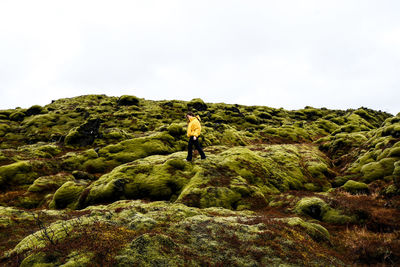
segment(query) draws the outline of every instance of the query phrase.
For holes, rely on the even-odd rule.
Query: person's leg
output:
[[[188,152],[187,159],[185,160],[191,161],[192,159],[193,142],[193,137],[190,137],[188,143]]]
[[[198,151],[201,157],[201,159],[205,159],[206,158],[205,154],[202,149],[198,140],[198,139],[197,137],[195,141],[194,139],[194,143],[195,147]]]

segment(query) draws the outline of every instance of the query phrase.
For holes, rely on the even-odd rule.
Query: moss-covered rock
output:
[[[32,158],[52,158],[61,153],[61,148],[55,144],[51,144],[42,142],[38,142],[38,143],[30,145],[20,146],[18,149],[19,152],[23,152],[27,157]]]
[[[183,149],[182,145],[176,143],[174,138],[170,135],[166,133],[159,133],[148,136],[137,138],[132,139],[123,141],[114,145],[110,145],[103,148],[99,150],[99,156],[105,160],[117,162],[121,164],[129,162],[137,159],[146,157],[151,155],[160,154],[167,154]]]
[[[49,207],[55,209],[61,209],[68,208],[75,209],[78,205],[79,196],[80,196],[82,192],[85,188],[87,184],[86,182],[82,181],[69,181],[67,182],[66,182],[56,191],[52,200]]]
[[[311,139],[309,133],[301,127],[301,125],[297,126],[291,125],[284,125],[281,127],[267,127],[263,129],[260,133],[263,139],[264,140],[268,142],[275,143],[288,143],[299,142],[310,141]]]
[[[362,193],[367,193],[369,192],[368,185],[364,183],[351,180],[349,180],[341,187],[345,190],[353,194]]]
[[[144,266],[148,265],[167,266],[176,266],[183,265],[184,261],[175,255],[174,255],[173,251],[176,251],[178,249],[178,245],[168,236],[162,234],[158,234],[154,235],[145,234],[140,236],[135,239],[120,253],[121,255],[116,258],[119,266]]]
[[[314,239],[318,241],[329,241],[330,239],[330,235],[327,229],[317,223],[307,222],[298,217],[293,217],[285,219],[281,219],[291,226],[299,226],[305,229],[307,233],[308,234]]]
[[[367,183],[369,183],[378,179],[383,179],[384,177],[392,175],[392,174],[394,170],[394,163],[399,159],[395,158],[384,158],[377,162],[372,162],[365,165],[361,168],[362,180]]]
[[[43,176],[36,179],[33,184],[29,186],[28,191],[31,192],[39,192],[54,191],[58,189],[60,187],[66,182],[75,180],[73,179],[75,178],[71,175],[66,173],[59,173],[59,174],[48,176]]]
[[[65,138],[64,144],[68,145],[73,146],[87,146],[93,144],[94,140],[99,136],[99,128],[102,122],[102,120],[97,118],[95,119],[91,119],[86,122],[78,127],[71,129]]]
[[[25,117],[25,113],[21,111],[17,111],[9,115],[10,120],[15,121],[22,121],[24,118]]]
[[[319,139],[316,143],[320,143],[320,149],[329,153],[334,159],[342,156],[349,153],[353,149],[359,147],[365,143],[366,143],[368,139],[366,137],[363,133],[338,133],[338,134]]]
[[[348,216],[343,214],[339,211],[332,208],[323,200],[317,197],[306,197],[299,200],[294,209],[295,213],[309,216],[315,219],[330,223],[339,224],[345,224],[350,222],[354,222],[357,218],[354,216]]]
[[[325,246],[325,241],[329,241],[329,234],[325,228],[315,223],[306,222],[299,218],[266,218],[260,214],[249,212],[235,212],[221,208],[199,209],[191,208],[184,205],[161,202],[146,203],[138,201],[125,201],[116,202],[107,206],[103,205],[88,207],[79,218],[63,221],[57,221],[47,226],[46,231],[52,234],[52,239],[56,245],[52,245],[46,237],[44,228],[26,237],[17,244],[14,249],[6,253],[6,257],[19,253],[29,256],[24,259],[24,265],[43,264],[53,264],[57,266],[85,266],[89,263],[96,264],[105,256],[102,252],[107,251],[107,257],[119,266],[168,264],[166,265],[186,265],[196,266],[208,264],[212,265],[227,264],[233,266],[252,266],[263,265],[267,266],[317,264],[341,266],[345,264],[330,253],[319,253]],[[88,233],[107,243],[101,244],[86,240]],[[76,233],[86,234],[85,238],[77,239]],[[63,250],[51,250],[52,246],[58,248],[62,246]],[[300,254],[297,249],[300,245],[302,249]],[[128,227],[133,227],[131,231]]]
[[[179,137],[185,134],[185,132],[186,132],[184,128],[185,124],[183,123],[177,124],[179,123],[172,123],[168,128],[168,132],[171,136],[178,137]]]
[[[126,132],[125,130],[117,128],[108,128],[110,129],[105,129],[101,134],[103,139],[106,139],[107,141],[118,140],[123,140],[132,138],[132,135]]]
[[[18,161],[20,162],[16,162],[9,165],[3,166],[0,167],[0,185],[8,184],[11,185],[31,184],[38,176],[38,174],[33,171],[33,169],[32,164],[28,161]]]
[[[247,148],[231,148],[217,155],[210,155],[208,160],[193,165],[185,162],[186,152],[179,152],[166,156],[151,156],[122,165],[116,168],[111,172],[101,177],[89,187],[90,191],[85,199],[85,205],[112,201],[125,198],[148,198],[156,200],[160,199],[181,202],[192,206],[205,208],[214,206],[235,209],[259,208],[266,205],[265,196],[272,193],[282,192],[292,189],[308,188],[312,184],[312,191],[325,190],[331,187],[327,179],[328,169],[322,154],[308,146],[282,145],[271,146],[255,147],[253,151]]]
[[[329,206],[326,203],[326,202],[321,199],[317,197],[312,197],[310,198],[304,198],[299,201],[296,205],[294,211],[299,214],[309,215],[311,217],[315,219],[322,220],[323,215],[329,210]]]
[[[171,200],[176,199],[184,185],[188,182],[189,178],[193,175],[192,166],[184,161],[184,155],[181,153],[177,153],[172,156],[151,156],[128,164],[122,165],[116,168],[111,172],[101,177],[89,187],[89,192],[84,202],[88,204],[106,202],[123,198],[149,198],[155,200]]]
[[[393,179],[394,183],[396,186],[396,187],[400,189],[400,161],[398,161],[394,164]]]
[[[187,103],[187,109],[189,110],[193,110],[202,111],[207,110],[207,106],[202,99],[198,98],[194,99],[193,99]]]
[[[122,95],[118,100],[118,105],[125,106],[130,106],[134,105],[136,106],[138,105],[140,100],[136,96],[128,95]]]
[[[12,252],[19,260],[30,254],[23,264],[66,266],[104,265],[112,262],[116,265],[177,265],[200,266],[216,265],[245,266],[271,266],[288,265],[337,266],[346,265],[334,256],[349,250],[342,244],[351,242],[351,250],[365,251],[360,241],[365,235],[376,250],[389,251],[376,261],[396,264],[397,255],[390,241],[398,224],[396,210],[398,206],[399,180],[400,117],[365,108],[344,110],[308,107],[291,111],[259,106],[248,106],[218,103],[205,103],[199,98],[189,102],[173,100],[152,101],[131,96],[113,97],[102,95],[87,95],[56,100],[44,107],[34,106],[26,110],[20,108],[0,111],[0,204],[14,207],[0,207],[0,250],[6,250],[19,243]],[[208,159],[201,162],[196,154],[192,163],[185,162],[187,142],[185,135],[186,124],[183,117],[185,111],[193,111],[202,117],[202,134],[200,138]],[[32,214],[39,214],[39,209],[50,216],[43,216],[48,233],[55,233],[54,245],[46,239],[43,229],[30,236],[28,231],[36,226]],[[359,193],[368,187],[380,195],[351,195],[344,192]],[[8,260],[0,254],[0,265],[15,262],[15,258]],[[357,239],[355,225],[366,225]],[[375,242],[376,232],[385,243]],[[360,264],[374,261],[354,260]],[[315,219],[322,221],[324,226],[317,224]],[[331,184],[340,189],[331,190]],[[49,205],[54,209],[46,210]]]
[[[27,116],[36,115],[42,113],[44,110],[42,106],[38,105],[35,105],[31,106],[31,107],[27,109],[26,114]]]
[[[81,170],[86,170],[90,172],[95,172],[99,170],[100,169],[101,171],[105,170],[105,166],[101,165],[102,166],[95,166],[96,168],[93,167],[93,163],[99,157],[97,153],[94,149],[90,149],[80,152],[69,152],[64,155],[59,159],[61,162],[61,166],[64,170],[68,171]],[[103,163],[102,161],[99,163]]]
[[[7,134],[8,130],[9,132],[10,127],[6,124],[1,123],[0,126],[0,137],[2,137]]]

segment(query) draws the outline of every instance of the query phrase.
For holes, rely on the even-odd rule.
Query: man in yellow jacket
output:
[[[192,112],[186,113],[186,117],[188,121],[187,136],[189,137],[188,146],[188,150],[187,161],[191,161],[192,160],[192,156],[193,144],[195,147],[198,151],[201,157],[201,159],[206,159],[206,157],[199,143],[198,138],[201,132],[200,118],[199,116],[195,116]]]

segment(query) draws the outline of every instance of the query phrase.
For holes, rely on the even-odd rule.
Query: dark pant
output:
[[[190,161],[192,160],[192,156],[193,144],[195,147],[195,149],[197,149],[201,157],[201,159],[205,159],[206,157],[200,145],[197,136],[196,140],[193,140],[193,136],[191,136],[188,143],[188,153],[187,160]]]

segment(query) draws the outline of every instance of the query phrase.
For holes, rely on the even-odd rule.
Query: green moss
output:
[[[354,215],[352,216],[345,215],[343,214],[339,211],[335,209],[330,209],[323,215],[322,220],[323,221],[328,223],[339,224],[344,224],[351,223],[356,221],[356,217]]]
[[[125,164],[116,168],[111,172],[102,176],[88,188],[90,191],[85,202],[87,204],[112,201],[117,199],[126,198],[149,198],[155,200],[169,200],[178,196],[182,188],[193,174],[191,170],[191,165],[183,161],[184,154],[180,153],[176,153],[169,156],[152,156],[136,161],[131,164]]]
[[[310,140],[310,136],[308,132],[301,127],[303,127],[302,123],[299,125],[284,125],[280,127],[271,127],[269,126],[263,129],[260,133],[260,134],[266,141],[277,142],[279,143],[281,139],[282,141],[287,140],[291,142],[295,142],[299,141]]]
[[[52,191],[57,189],[62,186],[65,182],[74,180],[73,176],[65,173],[59,173],[59,174],[48,176],[43,176],[36,179],[33,184],[29,186],[28,191],[31,192],[41,192]]]
[[[104,158],[108,160],[114,160],[121,163],[124,163],[148,156],[158,154],[167,154],[175,151],[179,148],[174,146],[176,145],[174,138],[170,135],[166,133],[159,133],[152,135],[123,141],[117,144],[107,146],[99,150],[99,155]]]
[[[394,170],[394,163],[399,159],[393,158],[384,158],[377,162],[372,162],[365,165],[361,168],[362,180],[367,183],[369,183],[378,179],[382,179],[386,176],[388,176],[392,174]]]
[[[400,137],[400,125],[398,122],[397,124],[391,125],[383,128],[382,135],[383,136],[387,136]]]
[[[196,99],[193,99],[187,103],[187,109],[190,110],[202,111],[207,110],[207,106],[202,99],[198,98],[194,98]]]
[[[330,134],[334,132],[339,126],[335,123],[325,119],[319,119],[313,123],[314,126],[315,124],[317,128],[322,129],[324,130],[323,134]]]
[[[75,179],[92,180],[96,180],[96,176],[91,174],[84,171],[83,171],[76,170],[72,172],[72,174]]]
[[[94,253],[92,252],[72,251],[68,256],[65,263],[62,265],[60,266],[67,267],[86,266],[91,264],[93,261]]]
[[[73,181],[69,181],[65,183],[56,191],[52,200],[49,207],[53,209],[58,209],[69,208],[73,209],[77,207],[78,203],[78,200],[80,195],[87,185],[88,184],[82,181],[78,182]]]
[[[361,193],[365,193],[369,192],[367,184],[361,182],[357,182],[352,180],[349,180],[341,187],[345,190],[353,194]]]
[[[69,152],[64,155],[60,158],[62,168],[65,170],[69,171],[80,170],[87,170],[90,172],[94,171],[95,174],[99,169],[104,170],[106,169],[103,166],[105,160],[103,159],[99,159],[98,155],[94,149],[90,149],[82,152]],[[92,170],[89,166],[93,163],[93,167],[96,163],[96,169],[94,166]],[[97,164],[98,164],[102,167],[97,168]]]
[[[58,146],[49,144],[50,145],[45,145],[40,147],[39,150],[40,151],[50,154],[52,156],[54,156],[60,153],[61,151],[61,150]]]
[[[20,146],[18,149],[19,152],[24,152],[24,154],[27,154],[27,157],[34,158],[51,158],[59,154],[61,151],[60,147],[54,144],[50,144],[42,142],[38,142],[38,143],[31,145]]]
[[[400,189],[400,161],[398,161],[394,164],[393,179],[394,183],[396,186],[396,187]]]
[[[317,241],[329,241],[330,239],[330,235],[327,229],[320,225],[315,223],[307,222],[298,217],[292,217],[287,219],[283,219],[283,222],[284,221],[291,226],[299,226],[305,229],[306,233],[311,236],[311,237]]]
[[[231,209],[236,206],[236,202],[240,201],[241,195],[228,188],[224,187],[206,187],[200,191],[198,195],[200,199],[199,204],[200,208],[217,207],[221,207]]]
[[[176,257],[173,253],[166,253],[167,251],[170,252],[177,249],[178,245],[168,236],[162,234],[158,234],[154,235],[145,234],[138,237],[131,242],[121,253],[122,255],[116,257],[119,266],[145,266],[150,265],[165,266],[177,266],[185,264],[180,257]]]
[[[308,191],[311,191],[316,192],[321,190],[322,189],[318,186],[312,183],[308,183],[304,184],[304,189]]]
[[[252,113],[251,115],[247,115],[245,118],[246,121],[252,124],[258,124],[259,122],[258,118],[254,115]]]
[[[104,139],[113,140],[117,140],[128,139],[132,137],[132,136],[125,131],[121,129],[117,128],[109,128],[111,129],[107,129],[102,132],[102,138]]]
[[[309,162],[307,168],[308,172],[312,175],[313,178],[322,179],[324,179],[325,178],[327,173],[328,173],[328,167],[325,163],[321,162]]]
[[[29,184],[33,182],[38,175],[37,173],[33,172],[33,168],[31,163],[28,161],[18,161],[20,162],[16,162],[9,165],[1,166],[0,169],[0,185],[7,184],[14,185]]]
[[[27,109],[26,113],[28,116],[35,115],[42,113],[44,110],[42,106],[38,105],[35,105],[31,106],[31,107]]]
[[[398,157],[396,158],[400,157],[400,147],[393,147],[390,151],[388,155],[390,157]]]
[[[294,210],[296,213],[311,216],[311,217],[316,219],[321,220],[324,214],[330,209],[328,205],[321,199],[317,197],[305,197],[307,198],[302,198],[296,205]]]
[[[173,158],[169,160],[165,163],[173,167],[174,169],[179,170],[186,170],[184,169],[188,167],[188,164],[184,159],[180,158]]]
[[[315,219],[330,223],[339,224],[344,224],[355,221],[355,217],[351,217],[343,214],[339,211],[332,208],[323,200],[317,197],[306,197],[298,201],[294,209],[295,213],[309,216]]]
[[[326,138],[322,138],[316,142],[320,144],[320,149],[329,153],[334,159],[342,156],[349,153],[353,149],[362,145],[368,141],[365,135],[361,133],[338,133],[338,134],[330,136]]]
[[[52,252],[51,248],[43,237],[43,232],[39,231],[23,239],[10,253],[31,253],[47,246],[44,250],[46,254],[41,257],[27,259],[31,264],[51,262],[57,265],[64,264],[68,265],[85,266],[90,259],[90,264],[99,264],[97,251],[98,244],[90,244],[82,236],[82,246],[74,243],[73,251],[69,252],[68,239],[64,239],[71,230],[73,234],[90,231],[92,226],[101,225],[107,226],[104,232],[99,233],[93,232],[94,236],[100,233],[102,237],[113,238],[113,231],[119,231],[121,237],[127,238],[118,243],[125,246],[117,252],[114,264],[118,266],[144,266],[157,265],[178,266],[188,264],[192,266],[196,266],[208,264],[214,266],[221,264],[232,266],[253,266],[304,265],[304,259],[311,266],[343,266],[344,264],[330,254],[320,253],[320,249],[330,249],[322,242],[329,241],[329,232],[323,227],[318,224],[305,221],[299,218],[267,218],[263,215],[247,211],[243,212],[232,211],[221,208],[195,209],[179,204],[173,204],[165,202],[155,202],[147,203],[140,201],[132,201],[122,200],[109,205],[98,205],[89,207],[83,211],[86,215],[76,219],[52,223],[47,229],[54,234],[54,240],[59,244],[66,247],[67,251],[60,257]],[[107,248],[107,244],[102,244],[101,249]],[[299,246],[303,249],[298,251]]]
[[[135,105],[137,106],[139,104],[140,100],[136,96],[128,95],[122,95],[118,100],[118,105],[125,106],[130,106]]]
[[[220,139],[220,143],[224,145],[239,145],[243,146],[248,144],[250,142],[244,133],[244,132],[239,131],[231,127],[227,127],[224,131],[223,134]]]
[[[22,121],[24,119],[25,115],[26,114],[20,111],[15,111],[17,112],[12,113],[9,118],[11,119],[9,120],[16,121]]]
[[[6,135],[10,128],[7,124],[0,124],[0,137],[4,136],[5,135]]]
[[[181,136],[185,134],[185,130],[184,128],[185,124],[181,123],[180,124],[176,123],[172,123],[169,127],[168,125],[168,133],[172,136],[177,137]]]
[[[390,186],[386,187],[382,193],[384,195],[388,197],[392,197],[398,195],[400,195],[400,191],[399,187],[398,187],[395,185],[388,185]]]
[[[40,253],[35,253],[25,258],[21,263],[20,267],[53,267],[57,266],[56,263],[52,262],[52,261],[51,257],[47,257],[47,255],[43,252],[38,252]]]

